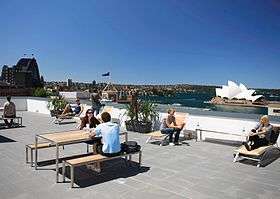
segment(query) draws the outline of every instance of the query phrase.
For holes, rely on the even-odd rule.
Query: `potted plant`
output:
[[[51,116],[53,117],[57,115],[60,115],[63,111],[63,110],[67,104],[68,103],[64,98],[60,96],[55,96],[57,97],[51,97],[48,103],[48,108],[50,111]]]
[[[127,114],[130,118],[131,119],[125,122],[127,130],[129,131],[133,131],[142,133],[146,133],[151,131],[152,129],[152,122],[158,118],[158,113],[156,109],[157,106],[153,103],[149,101],[145,101],[137,100],[136,103],[132,103],[127,106]]]
[[[131,103],[127,105],[126,108],[126,112],[127,116],[131,119],[126,121],[125,120],[126,128],[129,131],[135,131],[136,115],[138,115],[138,113],[136,111],[135,106]]]

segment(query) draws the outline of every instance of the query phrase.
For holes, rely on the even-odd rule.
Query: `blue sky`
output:
[[[0,65],[14,65],[23,54],[34,54],[39,64],[40,71],[46,80],[65,80],[70,77],[75,81],[91,82],[92,80],[103,81],[101,74],[110,71],[114,82],[119,83],[146,84],[174,84],[178,83],[219,85],[226,84],[228,79],[243,83],[249,87],[268,88],[280,88],[280,1],[276,0],[145,0],[138,1],[124,0],[87,0],[79,1],[75,0],[43,1],[0,0],[0,23],[1,27],[0,36]]]

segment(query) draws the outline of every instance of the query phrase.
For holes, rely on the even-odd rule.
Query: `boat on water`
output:
[[[107,102],[113,102],[113,100],[104,98],[99,101],[104,103]]]
[[[269,97],[274,98],[276,98],[280,96],[271,94],[270,96],[269,94]]]
[[[178,103],[174,103],[171,105],[176,106],[182,106],[182,104]]]

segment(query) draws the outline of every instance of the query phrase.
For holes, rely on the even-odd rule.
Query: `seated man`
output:
[[[180,132],[183,128],[185,124],[185,123],[180,124],[182,125],[177,125],[176,123],[176,119],[174,115],[175,115],[175,109],[171,109],[173,108],[169,109],[168,110],[168,114],[167,118],[164,119],[161,125],[160,129],[163,134],[169,134],[169,145],[173,145],[171,146],[178,145],[179,143],[179,136]],[[174,142],[173,144],[173,135],[175,131],[175,135]]]
[[[74,116],[80,114],[81,110],[80,101],[79,99],[76,99],[76,105],[72,107],[71,106],[70,104],[67,104],[62,113],[60,116],[62,117],[65,116]]]
[[[267,115],[260,117],[260,121],[256,126],[251,132],[249,135],[249,140],[248,142],[244,142],[243,144],[246,148],[248,151],[256,149],[262,146],[266,146],[269,144],[270,140],[271,132],[273,127],[272,126],[269,122],[268,116]]]
[[[7,103],[6,101],[4,105],[3,116],[4,118],[15,118],[16,116],[16,107],[14,103],[12,102],[11,101],[11,96],[7,96]],[[13,123],[13,119],[10,119],[10,121],[9,123],[7,119],[4,119],[5,124],[10,128],[11,127]]]
[[[111,122],[111,117],[109,113],[104,111],[101,115],[101,124],[97,125],[94,132],[91,136],[101,136],[102,138],[102,144],[98,147],[97,151],[101,154],[110,157],[116,156],[120,154],[121,150],[119,137],[120,129],[118,124],[114,123]]]

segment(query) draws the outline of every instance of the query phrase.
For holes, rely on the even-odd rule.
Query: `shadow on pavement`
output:
[[[16,142],[16,141],[1,135],[0,136],[0,143],[7,143],[12,142]]]

